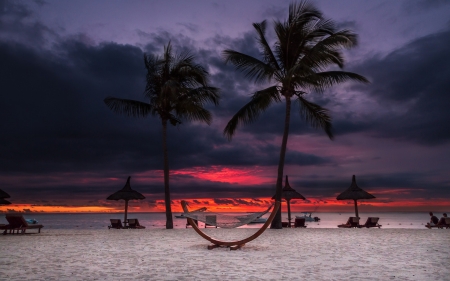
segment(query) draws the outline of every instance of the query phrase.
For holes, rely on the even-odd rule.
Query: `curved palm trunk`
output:
[[[284,165],[287,146],[287,142],[289,131],[290,119],[291,101],[290,96],[286,95],[286,110],[284,130],[279,160],[278,169],[277,181],[276,186],[276,201],[281,202],[282,188],[282,184]],[[270,229],[282,229],[281,206],[278,210],[276,215],[271,225]]]
[[[163,146],[164,168],[164,189],[165,197],[166,219],[166,229],[173,229],[173,221],[171,207],[170,191],[169,186],[169,164],[168,160],[167,139],[167,120],[163,120],[162,122],[163,128]]]

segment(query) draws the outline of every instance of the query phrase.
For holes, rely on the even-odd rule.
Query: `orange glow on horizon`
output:
[[[7,212],[11,210],[19,212],[31,212],[52,213],[104,213],[115,212],[119,211],[115,208],[100,206],[45,206],[26,204],[10,204],[12,205],[0,206],[0,212]]]
[[[216,199],[208,198],[186,200],[191,210],[203,207],[207,207],[207,211],[216,212],[260,212],[265,210],[273,201],[269,198],[241,198],[237,199],[229,198]],[[382,199],[378,200],[364,200],[358,201],[358,207],[360,211],[367,212],[402,211],[444,211],[448,212],[449,201],[441,200],[434,200],[431,207],[428,200],[413,200],[387,201]],[[123,212],[124,206],[107,207],[103,206],[45,206],[26,204],[11,204],[13,205],[0,206],[0,212],[15,211],[29,213],[114,213]],[[334,198],[316,198],[305,200],[291,200],[291,212],[353,212],[354,208],[354,204],[352,200],[337,200]],[[158,200],[151,206],[135,201],[129,205],[128,212],[165,212],[164,200]],[[172,213],[182,213],[181,200],[172,200]],[[282,206],[282,212],[287,212],[287,204],[283,199]]]

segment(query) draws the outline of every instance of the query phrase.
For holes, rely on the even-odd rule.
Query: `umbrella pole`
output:
[[[290,200],[287,200],[288,212],[288,218],[289,226],[287,227],[291,227],[291,215],[290,204]]]
[[[125,210],[124,221],[124,225],[128,224],[127,223],[127,214],[128,204],[128,200],[125,200]]]
[[[357,201],[358,200],[354,199],[355,211],[356,217],[359,218],[358,209],[357,205]]]

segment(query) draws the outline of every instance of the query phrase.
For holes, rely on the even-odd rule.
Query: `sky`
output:
[[[144,101],[145,73],[143,54],[162,54],[164,46],[171,42],[176,52],[190,50],[198,62],[209,71],[211,85],[220,88],[221,98],[219,106],[207,106],[214,116],[211,125],[185,122],[168,130],[168,145],[172,207],[174,212],[181,211],[180,200],[187,199],[193,207],[204,206],[216,211],[249,211],[265,209],[274,193],[284,117],[284,103],[269,108],[255,123],[239,127],[232,140],[228,141],[222,133],[227,122],[249,99],[250,95],[260,88],[222,60],[222,50],[232,49],[258,57],[258,52],[252,23],[268,20],[267,37],[274,42],[273,21],[286,19],[290,1],[251,0],[247,1],[168,0],[140,1],[62,1],[50,0],[18,1],[0,0],[0,188],[10,194],[12,205],[0,206],[0,211],[49,212],[117,212],[123,210],[123,202],[107,201],[106,197],[123,187],[129,175],[132,188],[145,195],[146,200],[129,202],[131,212],[164,212],[162,134],[161,120],[155,117],[140,119],[114,114],[102,101],[109,96]],[[293,106],[285,170],[291,186],[307,199],[292,201],[292,211],[337,212],[352,212],[354,202],[336,201],[336,196],[350,186],[354,174],[358,186],[375,195],[376,199],[360,201],[359,212],[406,211],[450,212],[450,129],[450,52],[450,1],[400,0],[395,1],[309,0],[341,29],[350,29],[359,35],[358,46],[345,52],[345,71],[356,72],[370,80],[370,84],[344,83],[320,93],[308,92],[308,99],[328,109],[332,117],[334,140],[330,140],[323,131],[311,128],[300,116],[297,107]]]

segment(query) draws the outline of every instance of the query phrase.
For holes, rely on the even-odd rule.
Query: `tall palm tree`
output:
[[[351,48],[357,44],[357,35],[348,30],[338,30],[332,21],[323,18],[322,13],[306,1],[302,1],[298,4],[292,3],[289,7],[289,17],[285,22],[274,21],[274,29],[277,37],[272,50],[265,35],[266,21],[252,24],[256,32],[262,59],[258,59],[248,55],[232,50],[225,50],[223,54],[225,61],[234,65],[236,69],[245,73],[246,77],[257,83],[268,83],[269,86],[252,94],[250,101],[245,105],[233,116],[224,129],[224,134],[231,140],[238,125],[251,123],[257,119],[259,115],[273,104],[282,102],[283,96],[285,101],[285,116],[284,129],[279,160],[276,187],[276,200],[281,200],[283,172],[289,129],[292,99],[299,105],[300,116],[313,127],[323,129],[330,139],[333,139],[331,120],[328,110],[306,99],[309,92],[322,92],[326,89],[336,84],[351,80],[368,83],[367,79],[357,74],[340,70],[327,70],[331,66],[337,66],[342,69],[344,65],[342,50],[346,48]],[[281,212],[279,211],[270,228],[281,228]]]
[[[173,54],[170,42],[164,48],[164,53],[162,57],[151,55],[144,55],[144,62],[147,70],[146,81],[147,81],[144,93],[149,102],[144,102],[132,100],[108,97],[104,100],[105,104],[114,112],[135,117],[146,117],[149,115],[157,116],[161,119],[162,127],[163,147],[164,169],[164,185],[166,216],[166,229],[173,229],[173,224],[169,184],[169,168],[167,144],[167,126],[168,122],[175,126],[182,123],[181,120],[186,119],[190,121],[201,121],[210,124],[212,119],[212,114],[203,106],[210,101],[217,106],[220,98],[218,89],[208,85],[208,72],[201,66],[194,63],[194,56],[189,52],[183,52],[177,55]]]

